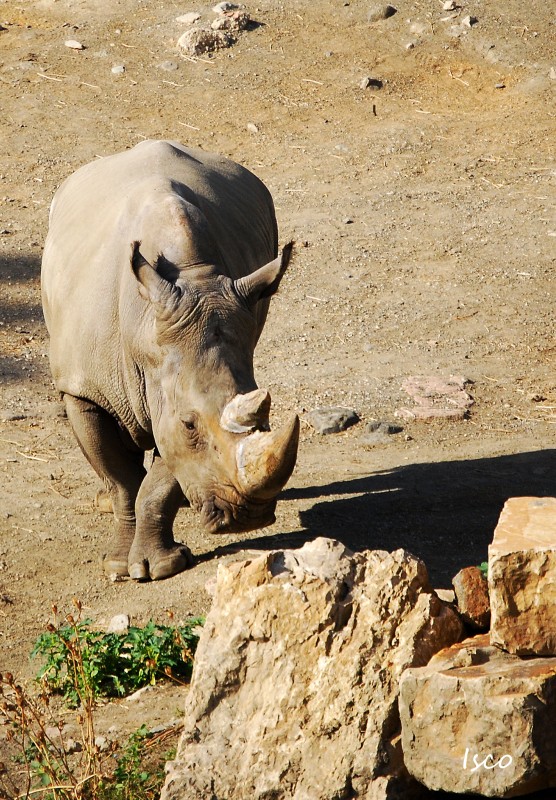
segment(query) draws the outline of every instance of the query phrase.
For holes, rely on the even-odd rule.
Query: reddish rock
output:
[[[488,630],[490,619],[490,610],[489,593],[487,580],[483,575],[478,567],[473,566],[462,569],[453,579],[453,584],[456,597],[458,610],[465,622],[477,630]]]

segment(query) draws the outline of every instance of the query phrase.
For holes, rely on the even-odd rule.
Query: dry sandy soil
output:
[[[182,57],[175,45],[184,28],[175,17],[195,9],[214,19],[209,9],[189,2],[125,0],[0,0],[0,70],[2,149],[0,205],[1,312],[0,331],[1,406],[0,411],[0,667],[30,679],[29,650],[50,617],[51,604],[70,611],[72,597],[81,598],[87,615],[102,626],[117,612],[128,612],[135,624],[205,612],[210,601],[204,587],[220,562],[268,549],[296,546],[319,535],[338,538],[353,548],[406,548],[426,561],[435,586],[447,586],[458,568],[483,561],[503,502],[510,495],[555,495],[556,369],[553,187],[556,170],[550,154],[555,140],[555,33],[550,4],[540,0],[464,0],[460,9],[444,12],[440,0],[399,0],[395,16],[369,23],[367,1],[259,0],[246,8],[258,25],[242,33],[233,48],[197,58]],[[295,238],[296,256],[272,307],[256,356],[257,379],[272,392],[276,422],[293,409],[301,414],[322,404],[357,408],[362,422],[341,435],[318,436],[304,423],[298,465],[280,503],[275,526],[246,536],[207,537],[189,510],[179,514],[176,533],[200,557],[195,568],[160,584],[109,583],[98,566],[112,521],[92,506],[98,482],[76,447],[49,376],[47,336],[40,306],[40,259],[51,195],[66,176],[85,162],[129,147],[146,138],[169,138],[223,153],[249,167],[267,183],[275,198],[282,242]],[[410,403],[400,384],[407,375],[452,375],[468,377],[474,402],[467,421],[404,423],[404,431],[375,448],[361,443],[365,422],[394,418],[395,410]],[[381,80],[382,88],[360,86],[365,76]],[[86,47],[76,52],[63,44],[70,38]],[[467,14],[478,19],[470,28],[460,23]]]

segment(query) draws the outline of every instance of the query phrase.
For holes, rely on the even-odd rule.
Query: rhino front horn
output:
[[[239,488],[248,497],[259,500],[269,500],[275,498],[291,476],[295,465],[299,438],[299,419],[296,414],[291,420],[278,430],[270,432],[257,431],[244,438],[238,443],[237,454],[237,464]]]

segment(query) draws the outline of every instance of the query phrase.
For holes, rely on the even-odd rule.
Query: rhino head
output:
[[[154,266],[142,256],[137,242],[133,245],[131,262],[142,297],[149,305],[145,318],[148,340],[145,380],[146,401],[151,414],[153,434],[159,454],[178,482],[191,506],[198,511],[207,530],[213,533],[241,532],[259,528],[273,523],[277,496],[289,478],[295,465],[299,434],[299,419],[295,415],[280,429],[271,432],[269,425],[270,395],[266,390],[257,388],[253,371],[253,354],[261,328],[259,304],[276,292],[290,258],[292,243],[286,246],[279,257],[246,277],[233,280],[211,265],[189,270],[187,279],[178,274],[175,280],[164,276],[164,261],[161,255]]]

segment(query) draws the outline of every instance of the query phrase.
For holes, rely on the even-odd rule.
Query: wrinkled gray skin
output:
[[[189,549],[173,540],[172,523],[185,497],[210,532],[241,532],[272,524],[277,495],[289,477],[295,464],[299,425],[297,417],[279,431],[268,432],[269,394],[257,388],[253,372],[253,352],[266,318],[270,296],[276,291],[290,256],[291,244],[277,257],[277,228],[272,200],[266,187],[250,172],[227,159],[169,142],[147,141],[126,152],[98,160],[78,170],[61,187],[53,200],[42,268],[43,307],[50,338],[51,369],[57,389],[62,393],[70,422],[84,454],[103,481],[117,522],[117,532],[103,564],[107,573],[139,580],[164,578],[184,570],[193,561]],[[144,452],[153,449],[152,467],[144,468]]]

